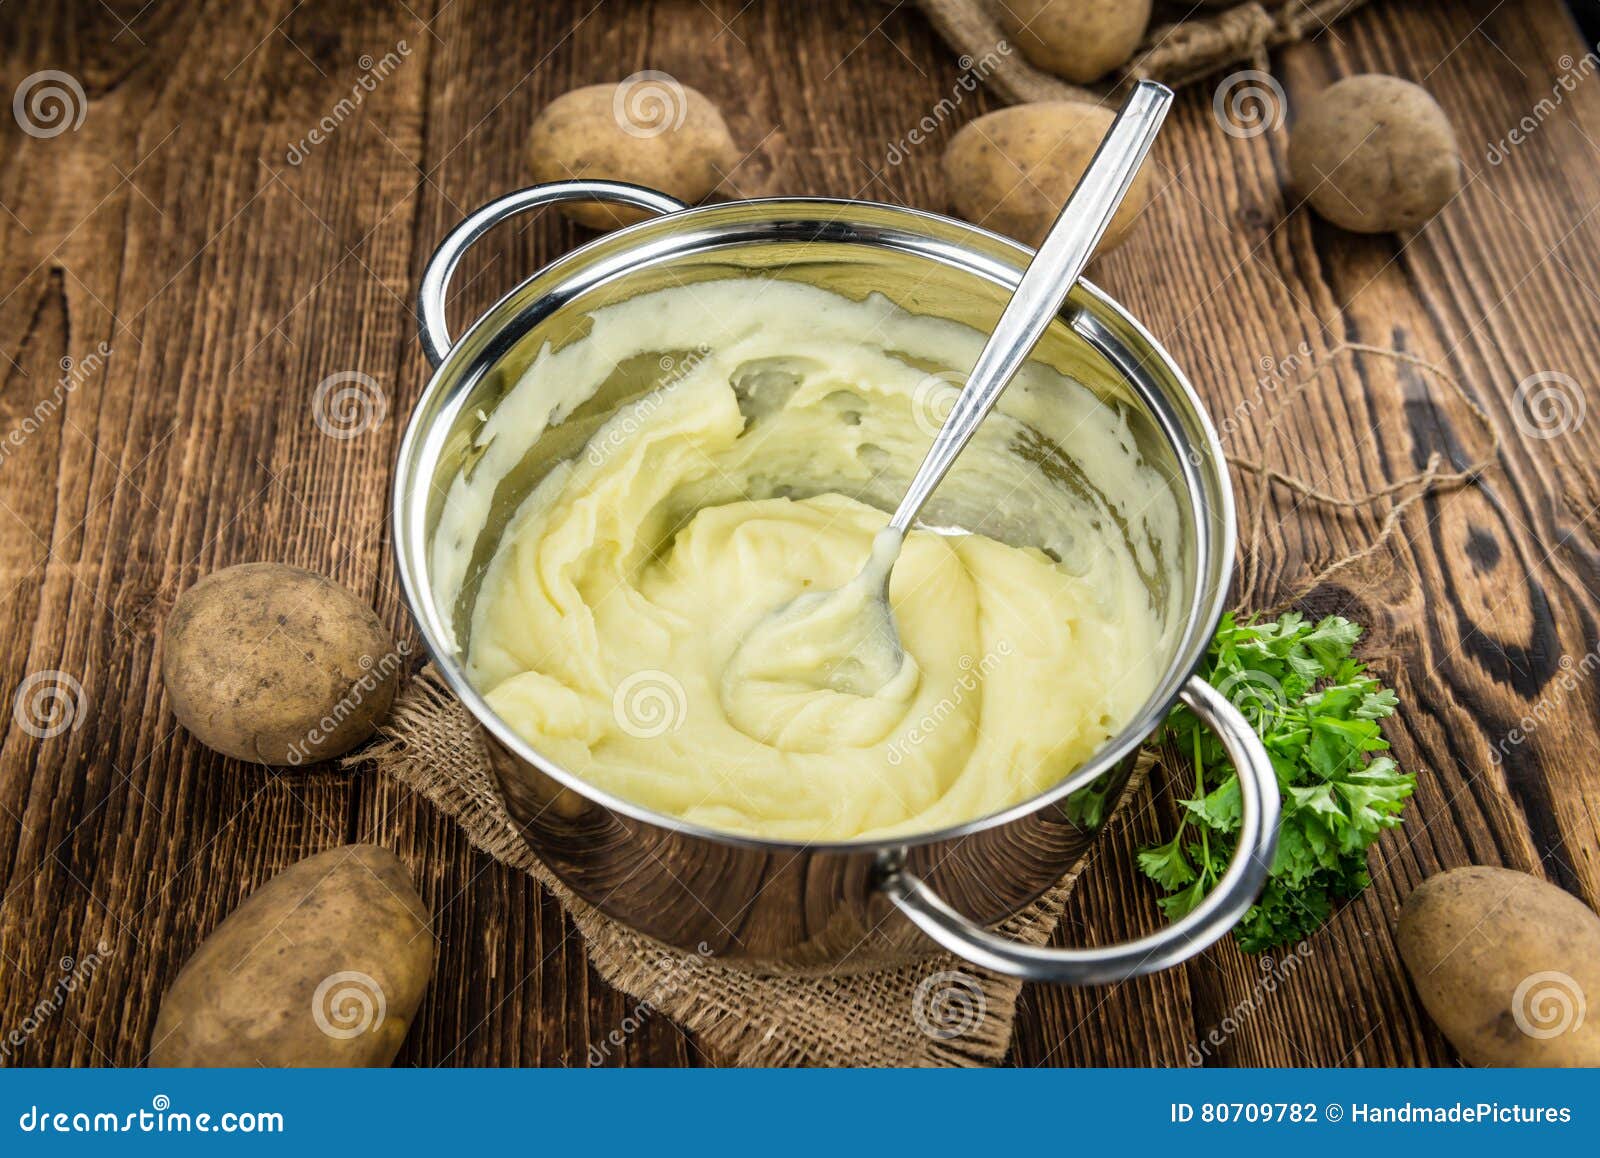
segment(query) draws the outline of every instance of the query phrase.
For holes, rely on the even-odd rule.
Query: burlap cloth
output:
[[[1015,45],[1018,36],[1003,0],[919,0],[919,5],[946,43],[962,57],[985,62],[984,84],[998,97],[1010,103],[1071,99],[1099,99],[1121,85],[1142,79],[1155,79],[1176,88],[1238,64],[1266,71],[1268,50],[1313,35],[1367,0],[1257,0],[1221,6],[1213,0],[1198,11],[1194,1],[1159,4],[1144,41],[1129,63],[1107,81],[1090,89],[1074,85],[1031,65],[1020,50],[996,55],[995,48],[1003,40]]]
[[[462,826],[472,843],[499,861],[530,874],[559,901],[583,937],[589,961],[606,981],[635,999],[626,1019],[634,1024],[661,1014],[690,1029],[716,1061],[740,1065],[975,1066],[1000,1062],[1009,1046],[1020,982],[985,972],[949,954],[934,953],[896,967],[841,976],[795,976],[755,973],[668,947],[609,919],[568,891],[530,851],[500,802],[472,719],[430,667],[418,675],[400,696],[377,744],[351,760],[375,763],[380,772],[414,789]],[[1084,861],[1080,861],[1054,888],[998,929],[1006,936],[1037,945],[1050,940]],[[1116,809],[1137,794],[1154,759],[1145,757],[1130,778]]]

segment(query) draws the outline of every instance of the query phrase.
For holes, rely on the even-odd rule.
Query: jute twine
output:
[[[1266,71],[1269,50],[1299,41],[1364,4],[1367,0],[1251,0],[1208,12],[1194,12],[1194,3],[1164,6],[1181,20],[1170,22],[1154,19],[1142,44],[1127,65],[1094,88],[1071,84],[1030,64],[1020,50],[998,55],[994,51],[1002,39],[1015,46],[1017,34],[1002,0],[919,0],[920,6],[939,35],[957,54],[994,65],[984,76],[984,84],[999,98],[1011,104],[1050,100],[1100,100],[1124,85],[1150,78],[1177,88],[1238,64]]]
[[[1343,340],[1328,350],[1306,376],[1292,385],[1262,431],[1263,456],[1257,459],[1228,454],[1229,464],[1257,479],[1251,522],[1246,536],[1241,591],[1255,592],[1260,575],[1271,486],[1276,484],[1301,500],[1340,512],[1367,510],[1386,498],[1392,500],[1374,540],[1325,564],[1299,582],[1270,608],[1272,614],[1293,605],[1337,574],[1350,569],[1384,549],[1397,532],[1406,511],[1428,497],[1458,490],[1476,481],[1479,475],[1496,461],[1502,443],[1499,428],[1484,409],[1445,368],[1409,352]],[[1482,433],[1487,446],[1482,455],[1456,470],[1442,452],[1432,451],[1422,469],[1377,487],[1346,495],[1335,494],[1267,464],[1264,458],[1279,445],[1279,425],[1294,403],[1346,354],[1371,356],[1414,367],[1442,381]]]
[[[617,923],[572,894],[529,849],[499,799],[473,720],[431,667],[415,678],[397,701],[379,742],[356,758],[418,792],[461,825],[473,844],[499,861],[533,876],[564,907],[584,941],[588,959],[603,979],[633,999],[616,1031],[623,1042],[631,1026],[661,1015],[689,1029],[718,1062],[743,1065],[912,1066],[982,1066],[1000,1061],[1008,1050],[1021,982],[983,971],[951,955],[934,952],[893,967],[841,976],[805,976],[752,972],[665,945]],[[1037,946],[1050,940],[1084,862],[1080,861],[1056,886],[996,930],[1005,936]],[[1138,793],[1154,757],[1142,756],[1118,803],[1117,810]],[[595,1049],[613,1056],[621,1046],[604,1034]]]

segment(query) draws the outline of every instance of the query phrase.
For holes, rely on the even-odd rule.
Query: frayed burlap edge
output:
[[[755,973],[674,949],[616,923],[569,892],[529,850],[499,800],[473,720],[430,666],[413,679],[397,701],[379,741],[349,762],[374,763],[380,772],[413,789],[459,823],[473,844],[497,860],[531,874],[561,903],[584,939],[589,960],[603,979],[639,1002],[628,1011],[631,1021],[662,1014],[693,1032],[717,1061],[741,1065],[918,1066],[980,1066],[1000,1062],[1008,1050],[1021,982],[983,971],[949,954],[935,953],[900,966],[845,975],[802,976]],[[1084,861],[1080,861],[1060,883],[997,930],[1019,941],[1041,945],[1051,938]],[[1154,758],[1142,758],[1117,807],[1137,793]]]
[[[1298,0],[1269,4],[1252,0],[1212,13],[1191,15],[1177,23],[1153,24],[1130,62],[1105,82],[1089,87],[1073,85],[1029,63],[1020,50],[997,55],[996,49],[1002,40],[1014,45],[1016,33],[1005,26],[1004,6],[993,0],[919,0],[920,6],[939,35],[961,57],[985,63],[984,83],[994,94],[1010,104],[1050,100],[1101,100],[1122,86],[1141,79],[1155,79],[1177,88],[1237,64],[1266,70],[1268,50],[1300,40],[1361,6],[1367,0]]]

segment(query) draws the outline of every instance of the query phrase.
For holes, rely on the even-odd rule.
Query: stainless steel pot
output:
[[[446,486],[474,463],[474,434],[541,347],[579,340],[591,310],[661,286],[730,277],[798,279],[858,298],[879,291],[911,311],[955,319],[987,332],[1031,255],[1020,245],[962,222],[898,206],[822,199],[771,199],[690,208],[659,192],[615,182],[571,181],[520,190],[476,210],[445,239],[425,271],[419,297],[421,341],[436,371],[415,409],[400,450],[393,495],[394,538],[405,595],[440,672],[479,724],[504,802],[538,856],[577,894],[609,915],[668,944],[762,967],[831,972],[869,967],[941,945],[983,967],[1027,978],[1085,984],[1108,982],[1171,966],[1216,941],[1242,917],[1265,881],[1275,848],[1280,798],[1271,764],[1252,728],[1234,707],[1193,673],[1222,612],[1232,569],[1235,515],[1225,462],[1212,425],[1180,369],[1124,308],[1081,281],[1036,354],[1124,411],[1145,458],[1164,472],[1187,526],[1148,583],[1174,619],[1165,675],[1136,718],[1068,779],[1028,801],[958,827],[887,841],[798,844],[730,835],[689,824],[604,793],[534,749],[500,720],[465,678],[457,646],[475,590],[469,580],[458,603],[440,608],[428,557]],[[1028,947],[988,931],[1055,884],[1083,853],[1126,782],[1139,747],[1180,699],[1217,731],[1240,771],[1242,818],[1238,856],[1199,908],[1155,934],[1125,944],[1069,949]],[[568,200],[606,201],[660,215],[591,242],[527,279],[453,342],[445,324],[446,290],[463,252],[490,227],[520,212]],[[609,397],[577,410],[544,432],[516,493],[497,494],[489,526],[470,548],[478,577],[500,526],[544,469],[578,452],[601,415],[626,397]],[[1038,430],[1046,454],[1060,452],[1048,430]]]

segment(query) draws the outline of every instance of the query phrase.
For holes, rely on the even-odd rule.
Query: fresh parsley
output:
[[[1403,805],[1415,788],[1415,776],[1401,771],[1390,756],[1378,722],[1395,711],[1396,696],[1350,657],[1362,628],[1335,615],[1313,624],[1297,613],[1286,613],[1274,621],[1240,623],[1226,615],[1210,645],[1201,674],[1246,714],[1263,740],[1275,769],[1284,804],[1278,850],[1264,893],[1235,931],[1242,948],[1251,953],[1302,939],[1326,921],[1336,900],[1350,898],[1370,884],[1365,851],[1384,831],[1400,824]],[[1217,738],[1182,704],[1168,716],[1163,737],[1168,749],[1194,761],[1194,796],[1180,801],[1183,816],[1172,839],[1139,853],[1140,868],[1167,892],[1160,904],[1173,920],[1192,910],[1222,874],[1234,850],[1241,819],[1238,775]]]

